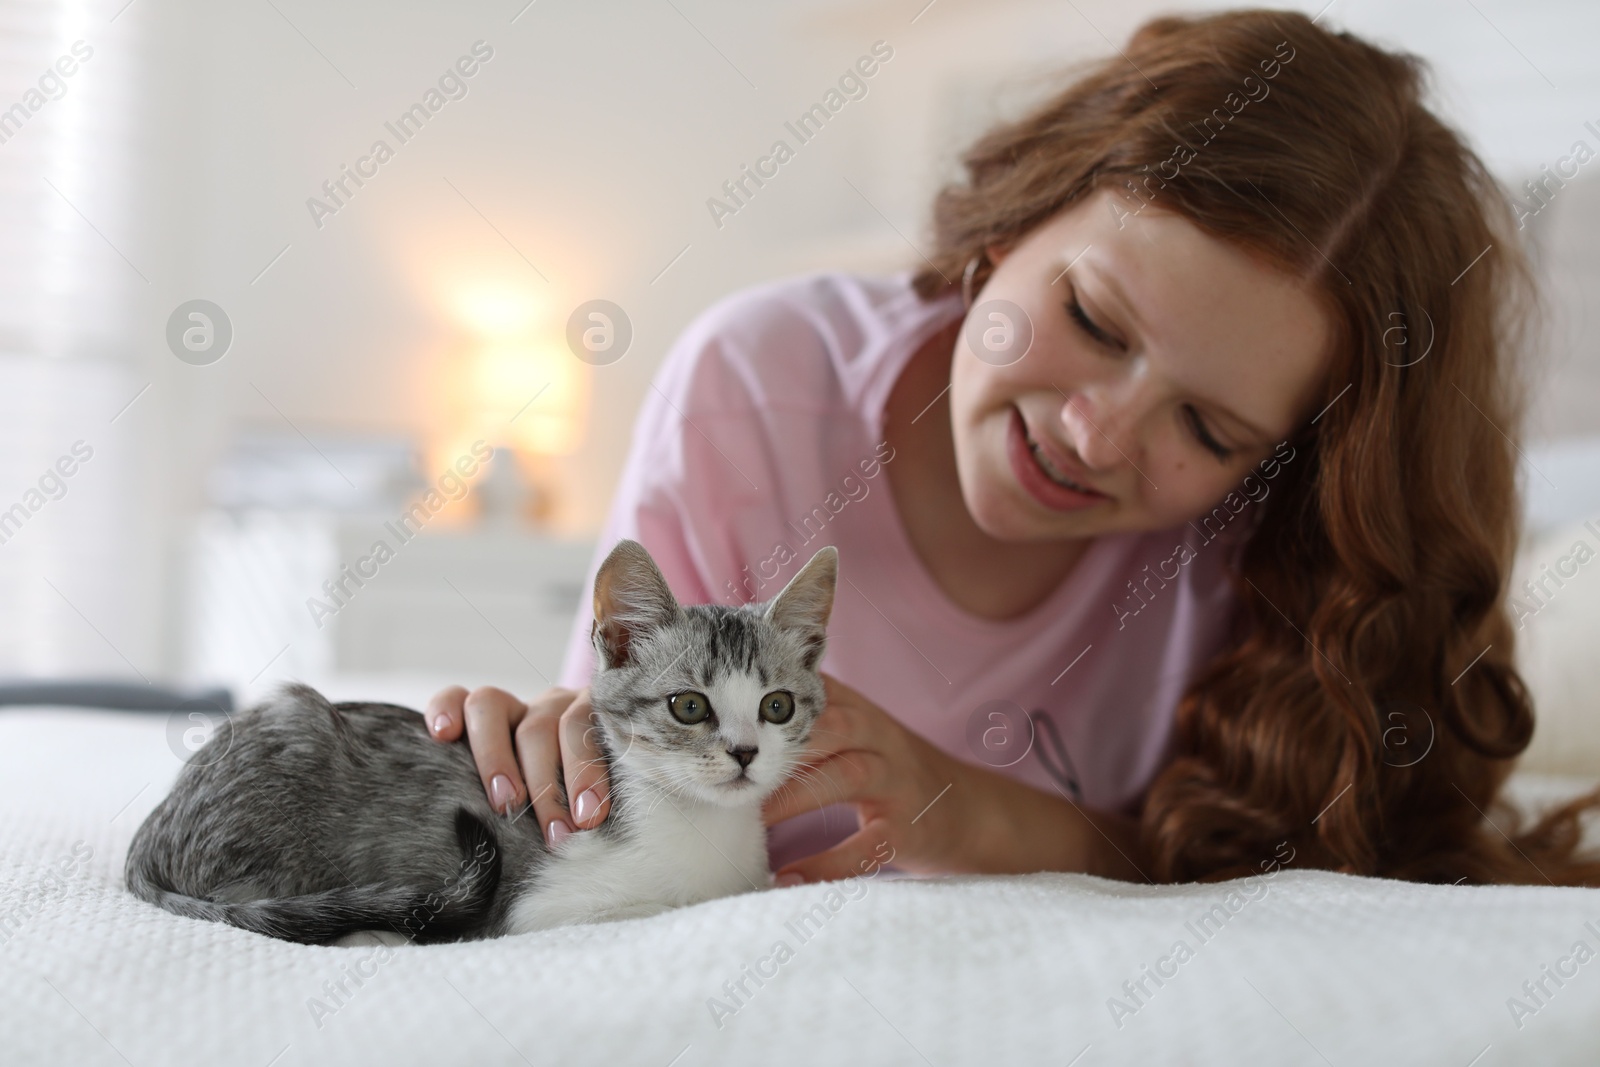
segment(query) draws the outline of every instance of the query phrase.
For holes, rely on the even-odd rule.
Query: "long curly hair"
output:
[[[1600,863],[1579,853],[1582,812],[1600,802],[1600,791],[1552,810],[1526,830],[1497,795],[1535,727],[1530,697],[1514,665],[1514,631],[1503,603],[1520,526],[1516,443],[1524,401],[1519,370],[1539,300],[1505,194],[1463,139],[1426,109],[1424,62],[1318,26],[1301,14],[1250,10],[1146,22],[1118,56],[1095,64],[1032,113],[992,129],[964,154],[965,179],[941,190],[933,205],[934,248],[913,283],[924,301],[949,293],[976,258],[975,291],[989,275],[984,246],[1009,244],[1092,190],[1111,189],[1121,211],[1166,210],[1312,284],[1334,320],[1334,354],[1319,403],[1293,437],[1293,476],[1261,505],[1256,527],[1235,558],[1233,640],[1187,691],[1177,713],[1173,757],[1149,788],[1141,812],[1143,844],[1162,880],[1216,879],[1254,873],[1282,841],[1292,842],[1297,864],[1431,882],[1600,883]]]

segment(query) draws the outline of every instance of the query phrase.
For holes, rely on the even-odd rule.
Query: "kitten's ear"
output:
[[[838,571],[838,552],[834,546],[824,546],[812,558],[771,601],[766,611],[766,618],[779,627],[799,631],[809,646],[805,662],[806,669],[814,669],[825,649],[826,629],[833,603]]]
[[[624,539],[617,544],[598,569],[594,589],[594,624],[591,636],[602,670],[623,666],[631,661],[633,641],[673,620],[680,609],[665,579],[644,547],[636,541]]]

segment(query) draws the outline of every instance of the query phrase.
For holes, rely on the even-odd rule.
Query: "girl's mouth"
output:
[[[1066,477],[1049,459],[1027,433],[1026,425],[1019,410],[1013,405],[1007,437],[1007,453],[1014,474],[1024,489],[1043,506],[1058,511],[1079,510],[1109,499],[1107,495]]]

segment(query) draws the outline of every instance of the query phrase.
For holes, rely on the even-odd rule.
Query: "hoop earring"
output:
[[[986,251],[973,256],[969,261],[964,269],[962,285],[963,305],[964,311],[969,311],[972,305],[972,283],[980,262],[986,259],[987,255]]]

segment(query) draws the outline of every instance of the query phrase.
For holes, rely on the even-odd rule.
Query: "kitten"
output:
[[[836,583],[838,550],[825,546],[771,601],[738,607],[679,606],[645,548],[625,539],[609,554],[595,577],[593,639],[598,661],[590,689],[599,745],[607,759],[613,807],[605,822],[547,848],[531,808],[506,816],[491,809],[467,744],[432,741],[419,714],[397,705],[329,702],[309,687],[293,685],[220,730],[182,769],[172,791],[142,824],[132,842],[124,876],[132,893],[177,914],[217,921],[300,943],[327,943],[367,930],[390,930],[417,943],[491,937],[569,924],[642,915],[771,885],[761,804],[791,773],[826,700],[819,665]]]

